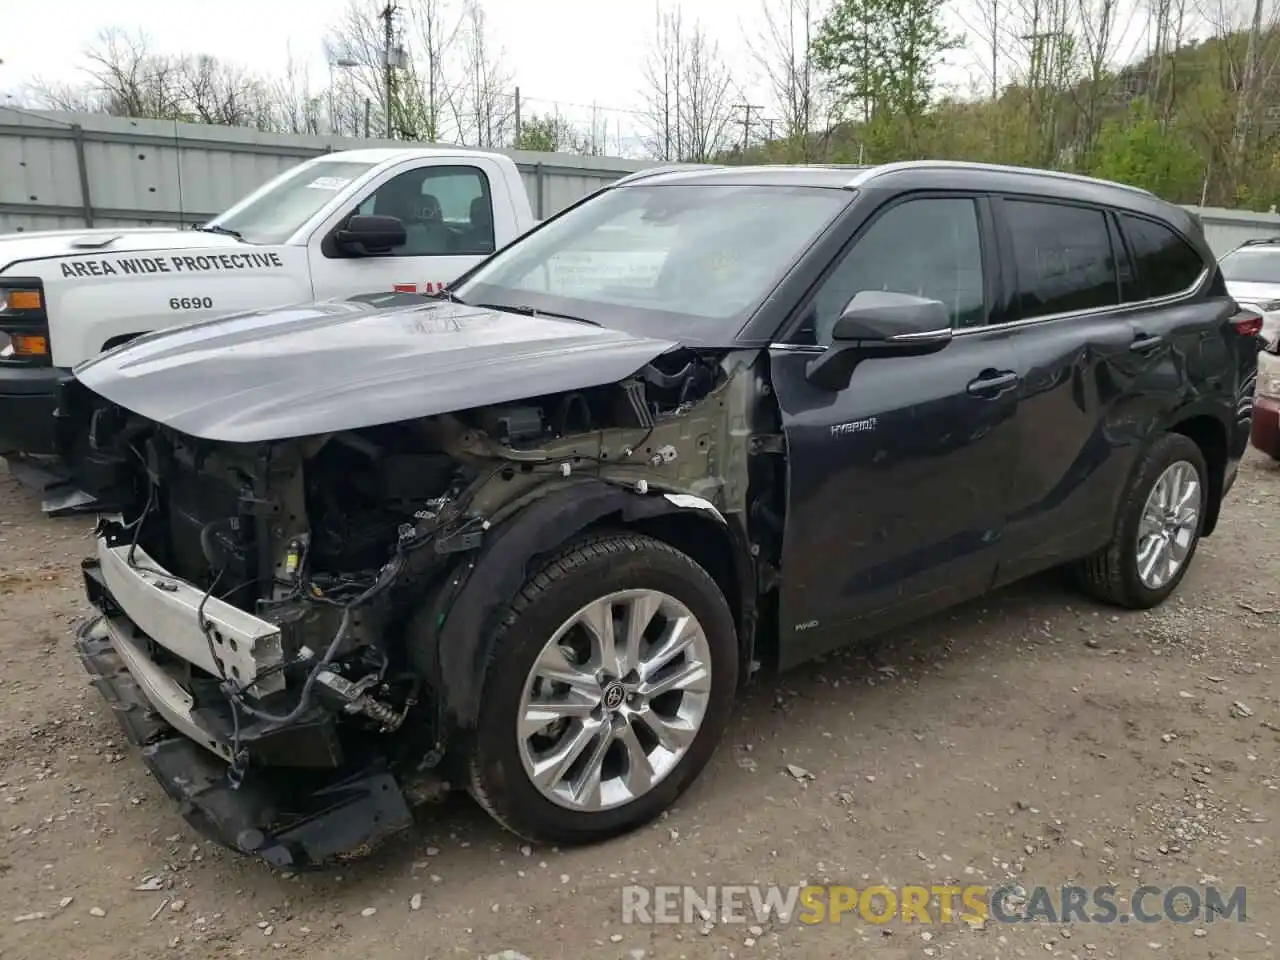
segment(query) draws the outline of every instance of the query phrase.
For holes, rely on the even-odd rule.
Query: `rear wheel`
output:
[[[1136,468],[1119,509],[1114,537],[1105,548],[1081,564],[1079,572],[1083,586],[1096,597],[1113,604],[1134,609],[1145,609],[1159,604],[1175,590],[1188,569],[1198,544],[1208,502],[1208,472],[1201,449],[1190,439],[1180,434],[1165,434],[1151,445]]]
[[[737,639],[729,607],[711,576],[688,556],[653,538],[616,532],[579,541],[543,566],[518,594],[495,641],[484,685],[481,712],[470,765],[470,790],[477,800],[508,829],[531,840],[562,843],[589,843],[633,829],[663,812],[704,768],[728,722],[737,681]]]

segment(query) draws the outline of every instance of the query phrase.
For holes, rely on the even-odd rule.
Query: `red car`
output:
[[[1280,460],[1280,344],[1272,339],[1258,356],[1257,385],[1251,424],[1251,443],[1258,449],[1274,459]]]
[[[1222,257],[1219,263],[1228,291],[1243,309],[1255,311],[1262,316],[1260,332],[1263,346],[1258,358],[1257,379],[1251,425],[1251,441],[1254,446],[1274,459],[1280,460],[1280,336],[1280,236],[1248,240]]]

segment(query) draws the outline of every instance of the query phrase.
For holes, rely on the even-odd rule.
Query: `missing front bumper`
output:
[[[218,730],[206,727],[192,711],[189,696],[147,656],[144,639],[132,622],[122,617],[94,562],[84,567],[88,595],[104,613],[78,628],[75,642],[80,659],[132,743],[141,748],[143,762],[178,805],[184,818],[202,835],[233,850],[256,856],[278,867],[307,868],[363,854],[385,838],[413,825],[407,798],[383,760],[377,758],[358,768],[315,769],[252,765],[238,789],[227,778],[230,747]]]

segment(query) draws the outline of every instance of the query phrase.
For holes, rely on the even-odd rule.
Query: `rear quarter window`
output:
[[[1126,284],[1125,301],[1130,302],[1166,297],[1185,292],[1197,283],[1206,266],[1199,253],[1185,240],[1165,224],[1128,214],[1119,214],[1120,225],[1133,262],[1135,276],[1133,284]]]

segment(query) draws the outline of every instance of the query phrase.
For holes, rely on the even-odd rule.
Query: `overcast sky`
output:
[[[265,73],[282,72],[287,55],[309,60],[312,84],[324,85],[328,70],[321,45],[329,25],[341,17],[347,0],[46,0],[2,0],[9,17],[0,17],[6,28],[0,34],[0,90],[13,91],[34,74],[74,81],[83,48],[105,27],[143,28],[159,51],[174,53],[209,53]],[[483,0],[492,33],[525,97],[539,110],[541,100],[636,109],[646,39],[655,18],[652,0]],[[686,18],[697,17],[719,41],[737,67],[746,63],[742,29],[758,30],[760,0],[680,0]],[[39,10],[40,14],[14,16],[21,10]]]
[[[0,0],[0,55],[0,103],[33,76],[74,82],[84,77],[82,52],[105,27],[145,30],[156,53],[208,53],[260,73],[282,75],[288,58],[307,63],[311,89],[323,89],[330,73],[322,42],[348,5],[345,0]],[[576,124],[588,119],[592,103],[603,109],[611,134],[620,122],[632,140],[639,120],[634,113],[644,107],[641,89],[646,46],[655,22],[655,0],[483,0],[493,46],[500,49],[530,112],[545,113],[556,104]],[[745,38],[758,38],[763,26],[762,0],[663,0],[665,6],[680,6],[687,22],[697,19],[717,42],[735,77],[753,104],[767,104],[767,97]],[[950,14],[951,29],[969,33],[973,51],[952,52],[938,79],[957,88],[968,87],[976,57],[990,58],[973,35],[976,19],[968,26]],[[973,11],[980,0],[955,0],[951,8]],[[1137,12],[1141,0],[1122,0],[1121,7]],[[1135,25],[1129,15],[1122,26],[1127,35]]]

